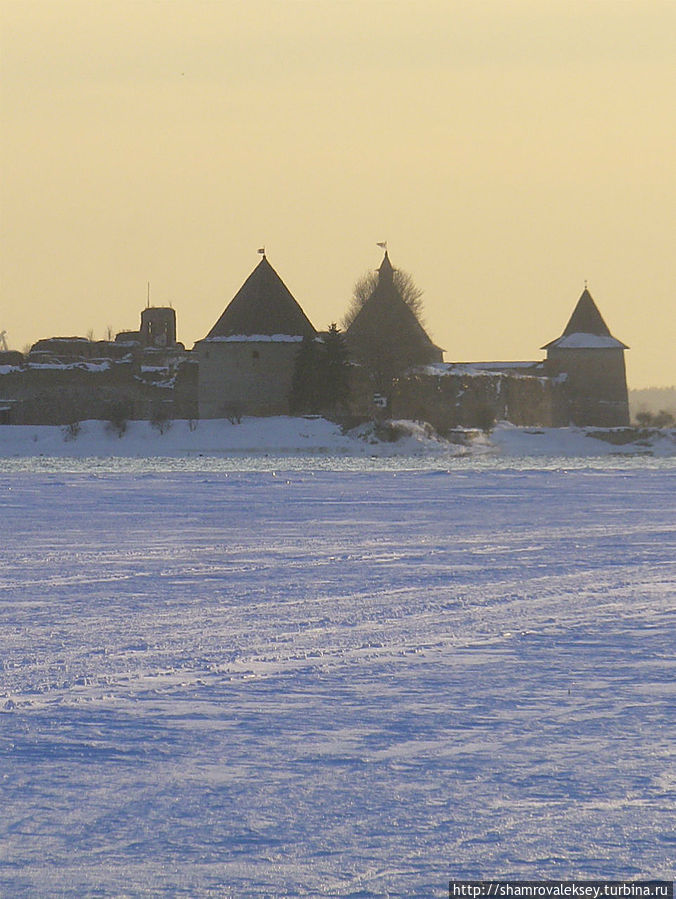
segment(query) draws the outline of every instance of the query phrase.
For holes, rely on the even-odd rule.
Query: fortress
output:
[[[317,331],[264,254],[262,258],[206,336],[190,351],[177,341],[176,315],[172,307],[148,307],[142,311],[139,331],[120,331],[113,340],[103,341],[61,337],[38,340],[27,354],[0,352],[0,424],[68,424],[87,419],[195,419],[289,414],[301,347],[325,343],[325,335]],[[561,335],[544,345],[545,359],[525,362],[443,362],[443,351],[435,345],[401,294],[386,250],[374,288],[343,335],[348,356],[349,399],[341,406],[341,417],[355,421],[381,417],[427,420],[443,434],[455,428],[487,427],[498,419],[531,426],[581,425],[618,427],[630,424],[624,355],[627,346],[613,336],[586,287]]]

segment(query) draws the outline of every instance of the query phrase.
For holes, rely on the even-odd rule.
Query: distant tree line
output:
[[[666,428],[674,427],[676,424],[676,419],[672,413],[664,410],[657,411],[659,412],[640,411],[635,416],[637,424],[643,427]]]

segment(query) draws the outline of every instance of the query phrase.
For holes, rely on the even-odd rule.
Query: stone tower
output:
[[[303,338],[314,338],[317,332],[276,271],[264,256],[249,276],[205,338],[195,344],[194,351],[199,363],[198,398],[200,418],[221,418],[233,415],[288,415],[292,380],[296,357]]]
[[[549,375],[563,379],[568,403],[568,417],[571,424],[610,427],[629,425],[629,411],[624,352],[628,347],[612,335],[586,286],[562,335],[543,347],[547,352],[546,370]]]
[[[140,333],[143,346],[160,348],[174,346],[176,342],[176,314],[174,309],[170,307],[154,307],[148,306],[141,312],[141,324]]]
[[[352,358],[370,371],[378,388],[386,393],[392,381],[409,368],[443,361],[443,351],[435,345],[399,292],[394,279],[394,270],[386,251],[378,272],[378,281],[371,295],[361,308],[346,332],[346,340]]]

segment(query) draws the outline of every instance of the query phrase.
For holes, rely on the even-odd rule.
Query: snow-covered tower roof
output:
[[[545,345],[541,349],[606,349],[610,348],[629,349],[626,345],[612,335],[588,289],[585,288],[561,336]]]

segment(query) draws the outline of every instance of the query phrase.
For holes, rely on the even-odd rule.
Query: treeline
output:
[[[665,410],[660,410],[655,413],[647,411],[643,411],[636,413],[635,418],[637,424],[643,427],[666,428],[673,428],[676,424],[676,418],[672,413]]]
[[[640,389],[630,389],[628,393],[631,417],[638,422],[638,415],[644,413],[656,414],[667,413],[676,418],[676,387],[652,387]]]

